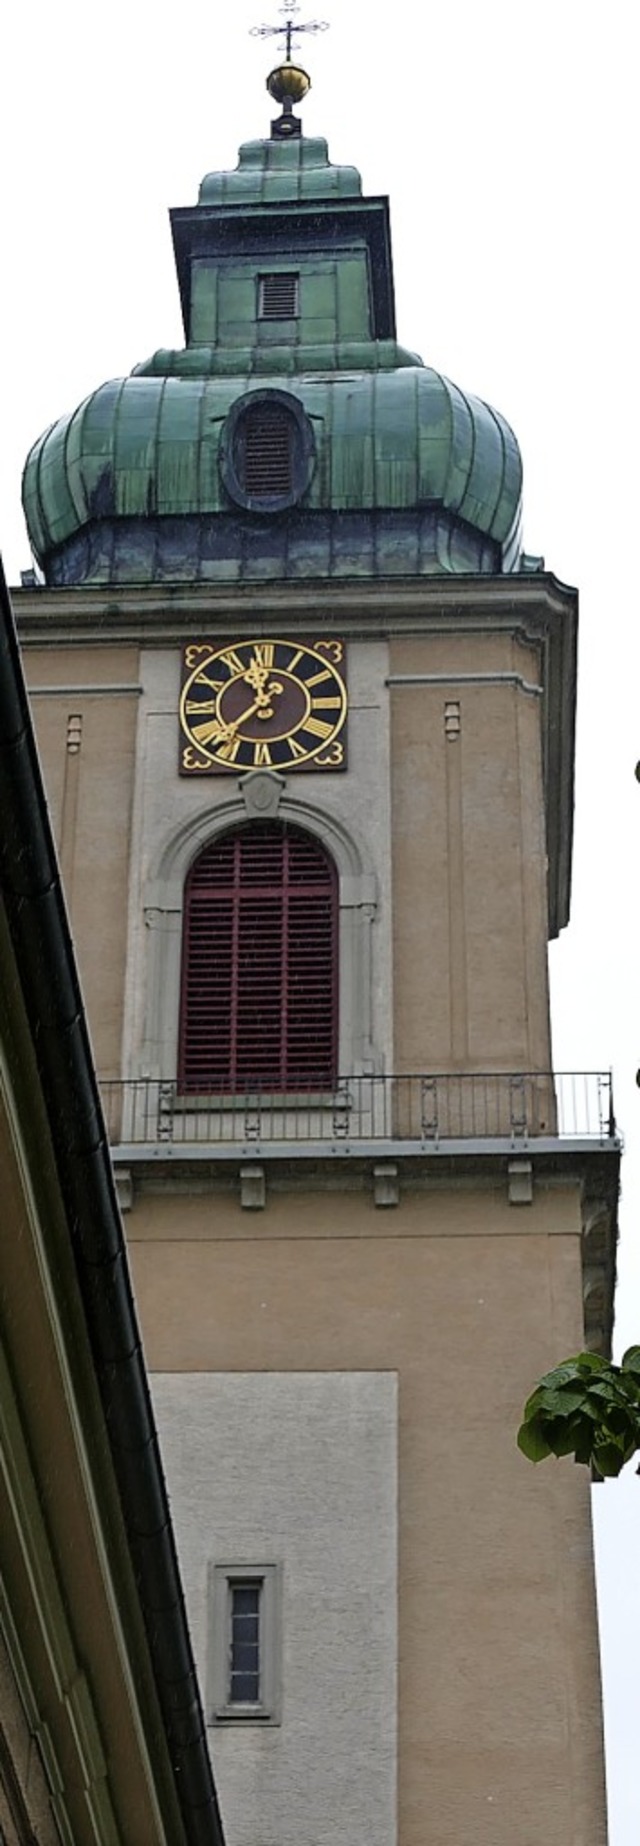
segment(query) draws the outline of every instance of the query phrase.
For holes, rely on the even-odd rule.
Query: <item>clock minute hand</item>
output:
[[[227,741],[233,737],[235,726],[227,725],[217,718],[202,724],[194,724],[192,728],[193,736],[203,746],[210,744],[219,744]]]
[[[280,682],[272,681],[268,687],[258,692],[256,698],[251,705],[237,717],[233,721],[228,728],[233,733],[259,710],[265,718],[272,715],[269,709],[271,697],[281,693],[283,688]]]
[[[228,723],[218,716],[207,722],[193,725],[193,738],[203,746],[212,745],[217,746],[233,740],[239,727],[258,711],[266,718],[272,715],[269,702],[271,697],[283,691],[281,683],[273,681],[265,691],[260,691],[251,705],[235,719]]]

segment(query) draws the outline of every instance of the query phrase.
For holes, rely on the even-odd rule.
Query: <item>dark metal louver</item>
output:
[[[299,297],[299,275],[295,272],[285,272],[264,275],[259,280],[259,319],[289,319],[297,317]]]
[[[246,414],[243,427],[243,485],[247,495],[259,497],[289,495],[292,489],[293,465],[293,447],[295,436],[295,427],[289,412],[277,404],[262,404]]]
[[[317,840],[299,830],[266,824],[250,827],[211,843],[194,863],[186,885],[179,1067],[179,1081],[182,1092],[307,1091],[334,1087],[336,1075],[337,1009],[337,887],[334,866]]]

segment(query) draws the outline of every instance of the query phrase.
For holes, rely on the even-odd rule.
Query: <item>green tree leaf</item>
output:
[[[570,1384],[581,1380],[579,1364],[577,1359],[569,1359],[543,1376],[539,1382],[538,1389],[556,1389],[565,1384]]]
[[[576,1453],[577,1447],[584,1447],[588,1441],[590,1453],[594,1438],[592,1427],[580,1416],[576,1416],[567,1423],[563,1423],[554,1430],[553,1435],[549,1429],[545,1432],[551,1444],[553,1453],[558,1457]]]
[[[532,1462],[538,1462],[546,1458],[552,1452],[550,1446],[536,1421],[532,1419],[523,1422],[518,1432],[517,1443],[523,1454]]]
[[[584,1388],[579,1390],[566,1388],[560,1390],[544,1392],[540,1408],[546,1413],[552,1416],[568,1417],[577,1411],[583,1412],[585,1408],[585,1393]]]
[[[595,1433],[592,1425],[584,1425],[582,1431],[576,1438],[574,1458],[576,1464],[590,1465],[594,1451]]]
[[[592,1399],[611,1403],[619,1401],[619,1384],[616,1378],[603,1377],[584,1384],[584,1388]]]
[[[593,1458],[596,1466],[602,1475],[609,1478],[618,1476],[625,1462],[626,1457],[622,1449],[612,1442],[599,1444],[594,1450]]]

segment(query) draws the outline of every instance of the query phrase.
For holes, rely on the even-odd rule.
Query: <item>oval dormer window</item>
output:
[[[246,510],[265,513],[279,511],[294,506],[304,495],[311,479],[314,457],[313,435],[310,422],[300,402],[290,394],[273,389],[248,393],[232,407],[223,427],[220,450],[220,466],[224,484],[231,498]]]

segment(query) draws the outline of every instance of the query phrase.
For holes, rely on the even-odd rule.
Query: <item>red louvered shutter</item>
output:
[[[252,826],[213,842],[196,859],[186,884],[178,1083],[184,1093],[315,1090],[334,1087],[336,1075],[337,1007],[337,886],[334,866],[316,839],[298,829],[268,824]]]

